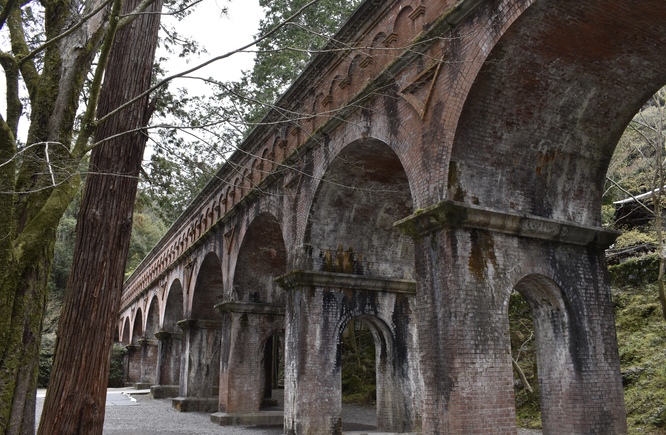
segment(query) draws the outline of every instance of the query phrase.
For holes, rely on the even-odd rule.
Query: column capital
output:
[[[234,301],[227,301],[216,305],[215,308],[221,313],[239,313],[260,314],[283,315],[285,314],[285,307],[262,303]]]
[[[398,228],[404,233],[417,239],[442,228],[455,228],[478,229],[522,237],[572,244],[582,246],[596,246],[605,249],[613,243],[620,233],[607,228],[587,226],[565,221],[561,221],[532,215],[501,211],[449,201],[443,201],[432,206],[417,211],[413,214],[394,223],[394,227]]]
[[[155,346],[158,344],[158,340],[152,338],[146,337],[144,337],[138,340],[141,346],[143,347],[153,345],[151,346]]]
[[[170,339],[172,334],[171,332],[165,330],[162,330],[158,331],[154,334],[156,338],[160,341],[166,341]]]

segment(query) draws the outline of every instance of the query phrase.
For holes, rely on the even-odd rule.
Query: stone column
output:
[[[518,215],[444,201],[396,224],[415,239],[420,352],[424,388],[423,433],[436,434],[516,434],[507,310],[509,293],[515,288],[524,293],[532,309],[537,330],[539,371],[544,434],[574,433],[615,434],[626,433],[622,390],[609,289],[605,271],[603,248],[612,242],[616,234],[601,228],[593,228],[531,216]]]
[[[182,341],[182,335],[179,333],[174,333],[162,330],[155,333],[158,343],[157,374],[157,385],[151,386],[151,393],[155,399],[159,398],[177,397],[179,392],[179,384],[180,364]]]
[[[334,324],[338,316],[335,303],[331,304],[329,296],[323,288],[310,288],[302,286],[293,288],[287,292],[286,304],[285,355],[285,387],[284,404],[285,408],[284,425],[285,433],[321,435],[341,434],[341,368],[337,358],[337,329]]]
[[[341,403],[341,367],[339,342],[343,327],[355,317],[362,316],[375,330],[377,338],[375,345],[377,352],[377,414],[382,420],[377,423],[381,430],[393,432],[410,432],[420,428],[420,411],[418,407],[420,391],[415,344],[410,337],[415,336],[415,323],[411,320],[408,298],[413,296],[415,285],[413,281],[385,279],[348,274],[306,271],[294,271],[280,278],[278,282],[287,290],[285,352],[285,434],[342,434]]]
[[[139,381],[136,385],[136,389],[144,389],[149,388],[157,382],[156,376],[157,372],[158,340],[150,338],[143,338],[139,340],[141,347],[141,372]]]
[[[181,412],[192,411],[213,412],[217,409],[218,399],[220,356],[221,328],[223,322],[217,321],[194,319],[187,319],[178,322],[178,326],[183,330],[183,337],[184,343],[181,357],[179,397],[173,399],[173,406]]]

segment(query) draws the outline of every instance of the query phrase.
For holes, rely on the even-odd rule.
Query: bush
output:
[[[53,363],[54,349],[55,340],[54,338],[54,334],[43,334],[41,344],[40,346],[39,359],[38,378],[37,383],[38,388],[46,388],[49,381]]]
[[[124,387],[126,377],[125,370],[125,356],[127,352],[126,347],[118,343],[114,343],[112,350],[110,370],[109,374],[108,387]]]

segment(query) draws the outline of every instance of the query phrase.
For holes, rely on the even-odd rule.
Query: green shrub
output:
[[[125,356],[127,352],[126,347],[117,343],[114,343],[112,351],[110,370],[109,374],[108,387],[124,387],[126,377],[125,370]]]
[[[639,285],[656,282],[658,274],[659,264],[659,259],[657,254],[649,254],[637,258],[633,258],[619,264],[610,266],[608,270],[610,274],[612,284],[616,286]]]

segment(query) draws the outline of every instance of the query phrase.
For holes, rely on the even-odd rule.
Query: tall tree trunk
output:
[[[141,132],[122,134],[145,126],[151,114],[147,97],[112,116],[98,127],[95,137],[96,142],[105,141],[93,149],[77,224],[75,252],[58,329],[54,363],[38,433],[42,435],[63,434],[80,434],[93,435],[102,433],[111,350],[132,224],[132,217],[141,162],[147,137]],[[117,33],[106,73],[98,110],[98,119],[149,88],[157,40],[162,0],[156,0],[146,13]],[[131,0],[122,6],[124,11],[131,11],[139,2]]]
[[[100,13],[95,23],[76,29],[57,43],[47,45],[41,59],[41,74],[32,60],[19,63],[6,52],[2,58],[7,90],[7,119],[0,119],[0,277],[0,435],[34,435],[35,419],[35,395],[42,325],[47,295],[47,284],[51,266],[58,222],[77,191],[81,180],[75,170],[83,153],[70,152],[71,135],[84,80],[98,48],[103,32],[105,13]],[[45,38],[51,39],[58,35],[82,14],[89,13],[102,0],[90,0],[80,12],[67,1],[45,2]],[[34,145],[23,154],[20,162],[16,161],[16,132],[22,107],[18,95],[19,71],[28,91],[31,111],[28,143]],[[21,2],[8,2],[4,5],[9,16],[6,25],[10,35],[13,55],[20,57],[28,53],[20,10]],[[53,166],[45,163],[45,148],[37,143],[59,143],[48,152]],[[82,39],[89,43],[84,47],[77,45]]]

